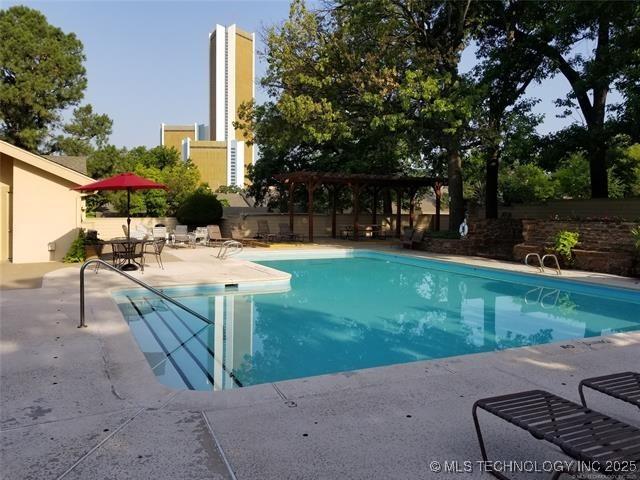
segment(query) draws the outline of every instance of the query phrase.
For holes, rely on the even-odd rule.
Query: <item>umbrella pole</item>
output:
[[[131,190],[127,188],[127,240],[129,243],[130,239],[130,225],[131,221],[130,212],[130,194]]]
[[[132,258],[133,248],[130,241],[130,225],[131,221],[130,212],[130,198],[131,190],[129,187],[127,190],[127,241],[126,250],[128,258],[127,260],[127,264],[122,266],[122,271],[130,271],[137,270],[137,266],[132,262]]]

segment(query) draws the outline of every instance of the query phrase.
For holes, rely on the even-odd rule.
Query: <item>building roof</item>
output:
[[[4,154],[48,173],[64,179],[76,185],[82,185],[93,181],[93,179],[70,168],[50,160],[42,156],[35,154],[6,142],[0,140],[0,153]]]
[[[84,175],[88,174],[87,173],[87,157],[85,156],[52,155],[44,155],[43,157],[54,162],[71,169]]]

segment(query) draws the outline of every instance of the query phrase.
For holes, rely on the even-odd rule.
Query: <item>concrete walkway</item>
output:
[[[541,387],[576,401],[579,378],[637,368],[640,363],[640,332],[433,361],[420,362],[282,382],[221,392],[174,391],[158,384],[108,291],[127,284],[107,271],[87,275],[88,329],[78,329],[78,268],[65,268],[46,274],[42,288],[2,291],[0,306],[0,416],[2,477],[9,479],[281,479],[292,478],[405,479],[485,478],[475,463],[473,472],[453,474],[431,471],[432,462],[479,460],[479,452],[471,419],[471,405],[479,397]],[[243,260],[216,261],[211,248],[170,252],[185,262],[174,262],[164,272],[151,265],[141,277],[155,285],[232,281],[271,282],[285,281],[287,276]],[[490,452],[497,460],[567,460],[560,452],[493,418],[482,416]],[[593,407],[640,426],[638,410],[596,394],[589,397]],[[548,478],[548,474],[525,474],[514,478]]]

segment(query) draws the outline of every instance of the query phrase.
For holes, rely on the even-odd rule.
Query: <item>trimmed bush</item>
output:
[[[177,220],[181,224],[187,225],[192,228],[219,223],[223,213],[223,208],[221,203],[213,193],[208,189],[201,188],[190,194],[180,206],[176,213]]]

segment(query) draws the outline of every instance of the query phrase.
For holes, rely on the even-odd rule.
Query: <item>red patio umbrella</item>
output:
[[[153,181],[137,175],[133,173],[123,173],[85,185],[73,188],[74,190],[83,191],[118,190],[127,190],[127,241],[130,241],[130,225],[131,221],[130,212],[130,196],[132,191],[137,190],[160,189],[168,189],[165,185],[157,183]]]

